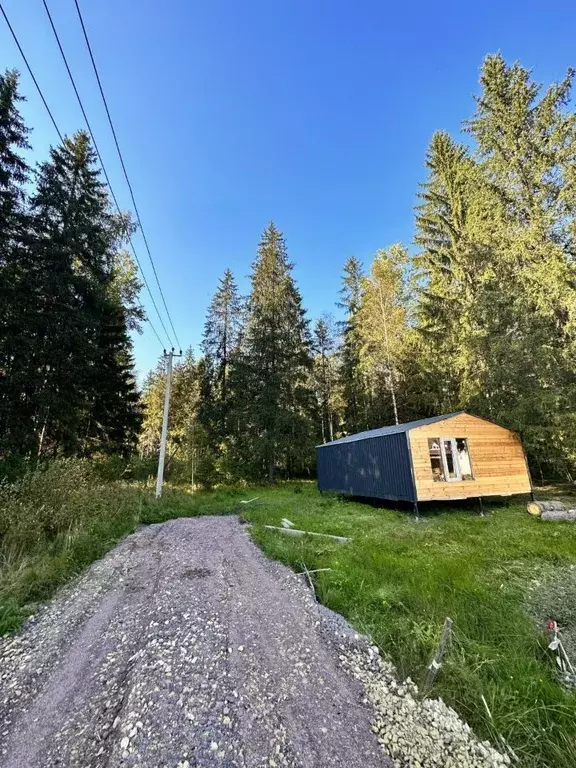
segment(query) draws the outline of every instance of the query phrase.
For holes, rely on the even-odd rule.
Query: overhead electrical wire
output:
[[[38,92],[61,142],[63,142],[63,138],[52,113],[48,105],[34,74],[11,24],[1,3],[0,4],[0,10],[5,20],[9,30],[19,51]]]
[[[104,91],[87,32],[78,0],[74,0],[78,16],[82,29],[85,41],[99,88],[100,92],[114,140],[131,198],[136,216],[149,258],[164,307],[172,330],[179,347],[181,347],[170,313],[168,309],[158,276],[152,255],[138,209],[130,180],[127,171],[114,126]]]
[[[73,76],[46,0],[43,0],[43,4],[70,80],[95,149],[108,187],[117,210],[121,214],[121,210],[109,178],[102,156],[100,152],[80,95]],[[169,346],[173,346],[172,339],[166,328],[145,275],[131,237],[129,238],[131,249],[149,294],[160,323],[169,342]],[[162,346],[166,346],[160,339],[155,329],[153,329]],[[147,317],[152,327],[152,324]]]
[[[64,139],[62,134],[31,67],[1,2],[0,3],[0,11],[5,20],[9,30],[20,53],[43,104],[49,116],[61,143],[63,143]],[[164,326],[140,263],[131,239],[130,244],[144,281],[163,327],[165,331]],[[165,344],[160,337],[154,325],[147,315],[146,320],[149,324],[161,347],[165,348]],[[120,211],[118,204],[110,184],[98,150],[96,149],[107,182],[117,208]],[[87,124],[93,141],[96,148],[96,144],[86,117]],[[168,334],[166,332],[167,339],[172,343]],[[139,309],[144,309],[140,303]]]

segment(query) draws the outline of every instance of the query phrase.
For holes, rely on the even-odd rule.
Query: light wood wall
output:
[[[415,483],[418,500],[452,499],[496,495],[506,495],[530,492],[530,483],[522,446],[518,437],[515,433],[474,416],[461,414],[439,422],[410,430],[408,437],[411,450]],[[428,444],[428,438],[467,438],[474,480],[438,482],[433,481]]]

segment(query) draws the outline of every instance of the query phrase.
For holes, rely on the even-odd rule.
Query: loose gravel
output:
[[[176,520],[142,529],[129,537],[29,620],[20,634],[0,640],[0,768],[191,768],[195,766],[227,768],[320,768],[326,767],[493,768],[508,764],[508,758],[476,740],[464,723],[440,701],[419,701],[414,684],[397,682],[392,667],[338,615],[316,604],[304,582],[284,566],[268,561],[250,540],[236,518],[206,517]]]

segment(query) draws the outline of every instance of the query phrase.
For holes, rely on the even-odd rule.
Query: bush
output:
[[[53,540],[58,534],[66,532],[72,527],[80,523],[87,513],[87,508],[80,501],[86,501],[91,487],[93,474],[85,461],[68,459],[55,461],[37,469],[28,471],[12,485],[5,482],[0,486],[0,534],[2,538],[2,546],[15,545],[26,551],[34,550],[43,540]]]
[[[48,598],[56,587],[106,552],[121,537],[134,530],[139,521],[145,495],[141,489],[117,483],[104,483],[88,460],[58,460],[26,473],[13,484],[0,484],[0,635],[15,628],[34,607],[34,602]]]

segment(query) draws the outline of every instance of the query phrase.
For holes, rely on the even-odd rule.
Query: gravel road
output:
[[[326,621],[300,578],[281,565],[268,561],[251,541],[235,517],[180,519],[141,529],[118,546],[30,620],[20,634],[0,640],[0,767],[5,768],[108,768],[138,766],[142,768],[243,767],[269,766],[370,768],[392,765],[384,755],[372,728],[375,714],[360,682],[344,670],[336,641],[331,641]]]

